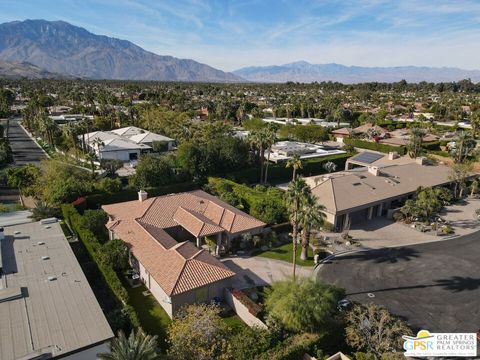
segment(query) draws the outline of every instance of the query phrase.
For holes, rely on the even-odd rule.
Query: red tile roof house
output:
[[[262,232],[266,224],[248,215],[213,196],[200,190],[190,192],[173,194],[148,199],[146,191],[139,191],[139,200],[101,206],[110,218],[107,225],[111,239],[118,238],[124,241],[129,248],[131,265],[139,272],[141,279],[171,318],[182,305],[198,302],[207,302],[216,297],[223,298],[224,289],[230,286],[231,280],[235,273],[207,251],[201,248],[202,240],[207,236],[217,238],[217,247],[228,246],[231,240],[245,233],[257,234]]]

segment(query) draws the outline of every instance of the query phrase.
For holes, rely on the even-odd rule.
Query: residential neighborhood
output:
[[[372,360],[480,358],[480,338],[480,70],[477,63],[480,8],[471,1],[336,1],[149,1],[96,2],[27,0],[3,4],[0,28],[0,360],[55,359],[84,360]]]

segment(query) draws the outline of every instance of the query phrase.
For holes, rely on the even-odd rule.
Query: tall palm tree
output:
[[[265,139],[265,145],[267,146],[268,152],[267,159],[265,167],[264,180],[264,184],[268,183],[267,182],[268,174],[268,170],[270,158],[271,150],[272,152],[272,147],[276,140],[276,128],[272,126],[268,126],[265,130],[264,141]]]
[[[268,147],[267,139],[268,135],[264,128],[253,132],[249,135],[248,140],[251,146],[255,149],[257,149],[257,152],[260,163],[260,183],[264,183],[264,173],[265,155],[265,151]]]
[[[306,183],[304,179],[300,177],[289,183],[288,188],[286,194],[286,203],[292,228],[293,261],[293,278],[295,281],[296,269],[296,265],[297,247],[298,241],[299,219],[299,213],[302,205],[311,194],[311,189]]]
[[[292,181],[295,181],[296,179],[296,174],[297,170],[302,168],[302,162],[300,156],[301,155],[295,154],[288,160],[286,164],[286,168],[292,167],[293,168]]]
[[[128,340],[122,331],[119,331],[117,338],[113,339],[109,345],[110,353],[104,353],[96,355],[98,360],[149,360],[160,359],[156,349],[157,347],[157,336],[146,335],[141,329],[136,332],[133,329],[128,338]]]
[[[302,248],[301,257],[302,261],[307,259],[309,243],[312,230],[321,228],[325,221],[326,216],[324,212],[326,208],[322,205],[317,203],[317,198],[313,195],[306,197],[303,203],[299,212],[299,226],[302,230],[301,229],[301,234],[302,238],[301,243]]]

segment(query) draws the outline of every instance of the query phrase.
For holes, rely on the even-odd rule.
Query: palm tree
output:
[[[295,154],[288,160],[286,164],[286,168],[292,167],[293,168],[292,181],[295,181],[296,179],[296,172],[297,170],[302,168],[302,162],[300,156],[301,155]]]
[[[249,135],[248,140],[251,146],[258,151],[258,156],[260,163],[260,183],[264,183],[264,173],[265,155],[265,151],[269,146],[267,141],[268,135],[266,129],[261,129],[257,131],[254,131]]]
[[[289,183],[288,188],[286,193],[286,197],[287,209],[289,213],[289,216],[292,227],[292,234],[293,256],[293,279],[295,279],[296,267],[297,246],[298,242],[299,217],[299,213],[302,205],[311,194],[311,189],[306,183],[304,179],[300,177]]]
[[[268,183],[267,182],[268,174],[268,168],[270,159],[270,155],[272,150],[272,147],[276,140],[276,128],[273,126],[268,126],[265,130],[264,141],[265,139],[265,145],[267,146],[268,152],[267,159],[265,167],[264,180],[264,184]]]
[[[299,226],[302,230],[301,231],[302,239],[301,244],[302,248],[301,257],[302,261],[307,259],[309,243],[312,230],[321,228],[325,221],[326,216],[324,212],[326,208],[322,205],[317,203],[317,198],[313,195],[306,197],[304,203],[303,203],[299,212]]]
[[[419,128],[412,128],[411,131],[409,143],[407,145],[408,151],[411,158],[415,158],[421,155],[422,150],[423,138],[425,134],[424,130]]]
[[[93,152],[87,152],[85,155],[85,160],[89,162],[91,171],[92,171],[92,178],[96,177],[95,176],[95,161],[99,160],[98,159],[97,155]]]
[[[480,186],[478,178],[475,178],[472,182],[470,186],[471,193],[471,197],[473,197],[478,191]]]
[[[136,332],[133,329],[128,338],[128,340],[122,330],[118,332],[118,337],[112,340],[109,346],[110,350],[110,353],[104,353],[96,355],[98,360],[150,360],[159,359],[159,355],[157,353],[157,336],[146,335],[141,329]]]
[[[475,140],[477,134],[477,130],[480,125],[480,110],[475,110],[477,111],[472,112],[470,117],[470,121],[472,129],[472,135]]]

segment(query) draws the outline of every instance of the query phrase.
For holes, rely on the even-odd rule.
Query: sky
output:
[[[128,40],[154,53],[192,59],[228,71],[247,66],[259,66],[281,64],[302,60],[317,64],[330,63],[364,66],[449,66],[467,69],[480,69],[480,0],[244,0],[0,0],[0,22],[29,19],[63,20],[85,28],[91,32]]]

